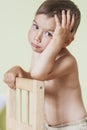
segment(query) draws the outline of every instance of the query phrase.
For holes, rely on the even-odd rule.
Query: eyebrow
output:
[[[50,32],[54,32],[56,30],[48,28],[45,30],[49,30]],[[38,24],[34,18],[33,22],[37,24],[38,26]]]

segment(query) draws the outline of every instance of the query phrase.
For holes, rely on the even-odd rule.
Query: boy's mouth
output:
[[[33,43],[31,43],[32,46],[36,48],[40,48],[41,47]]]

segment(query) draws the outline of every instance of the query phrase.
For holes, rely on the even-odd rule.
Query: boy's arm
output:
[[[32,77],[35,78],[44,80],[44,77],[48,77],[49,75],[50,74],[51,74],[55,67],[55,61],[56,57],[61,50],[61,49],[65,47],[65,43],[69,38],[72,35],[71,30],[73,26],[74,22],[74,14],[71,19],[70,12],[68,9],[66,16],[65,13],[65,11],[62,11],[62,22],[60,23],[58,18],[56,14],[55,17],[56,26],[55,31],[53,37],[53,38],[44,51],[41,53],[39,58],[37,62],[33,68],[31,72]],[[56,66],[57,68],[59,67],[57,66]],[[60,68],[59,70],[61,70]]]
[[[6,84],[9,84],[7,85],[11,88],[14,88],[15,90],[16,77],[25,78],[30,78],[31,79],[32,78],[30,72],[27,72],[24,70],[19,66],[14,66],[16,67],[13,67],[4,74],[4,79],[3,79]]]

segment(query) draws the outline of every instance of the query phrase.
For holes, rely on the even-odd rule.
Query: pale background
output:
[[[31,49],[28,42],[27,36],[28,30],[31,25],[32,21],[35,11],[38,7],[42,1],[42,0],[0,0],[0,96],[2,95],[6,96],[7,92],[7,87],[5,83],[3,81],[3,76],[6,71],[13,66],[18,65],[19,65],[25,69],[27,72],[29,69],[31,58]],[[81,86],[82,90],[83,98],[86,108],[87,108],[86,94],[87,92],[87,57],[86,59],[87,53],[87,11],[87,1],[79,0],[72,0],[78,5],[80,9],[82,14],[82,18],[81,23],[78,30],[77,34],[76,34],[74,42],[70,45],[69,50],[71,50],[71,51],[76,58],[78,62],[80,79]]]

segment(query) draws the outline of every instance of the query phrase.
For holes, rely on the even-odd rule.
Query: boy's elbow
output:
[[[46,80],[45,76],[46,78],[46,74],[42,73],[38,71],[39,72],[33,71],[31,71],[31,75],[33,79],[39,80],[43,81]]]

